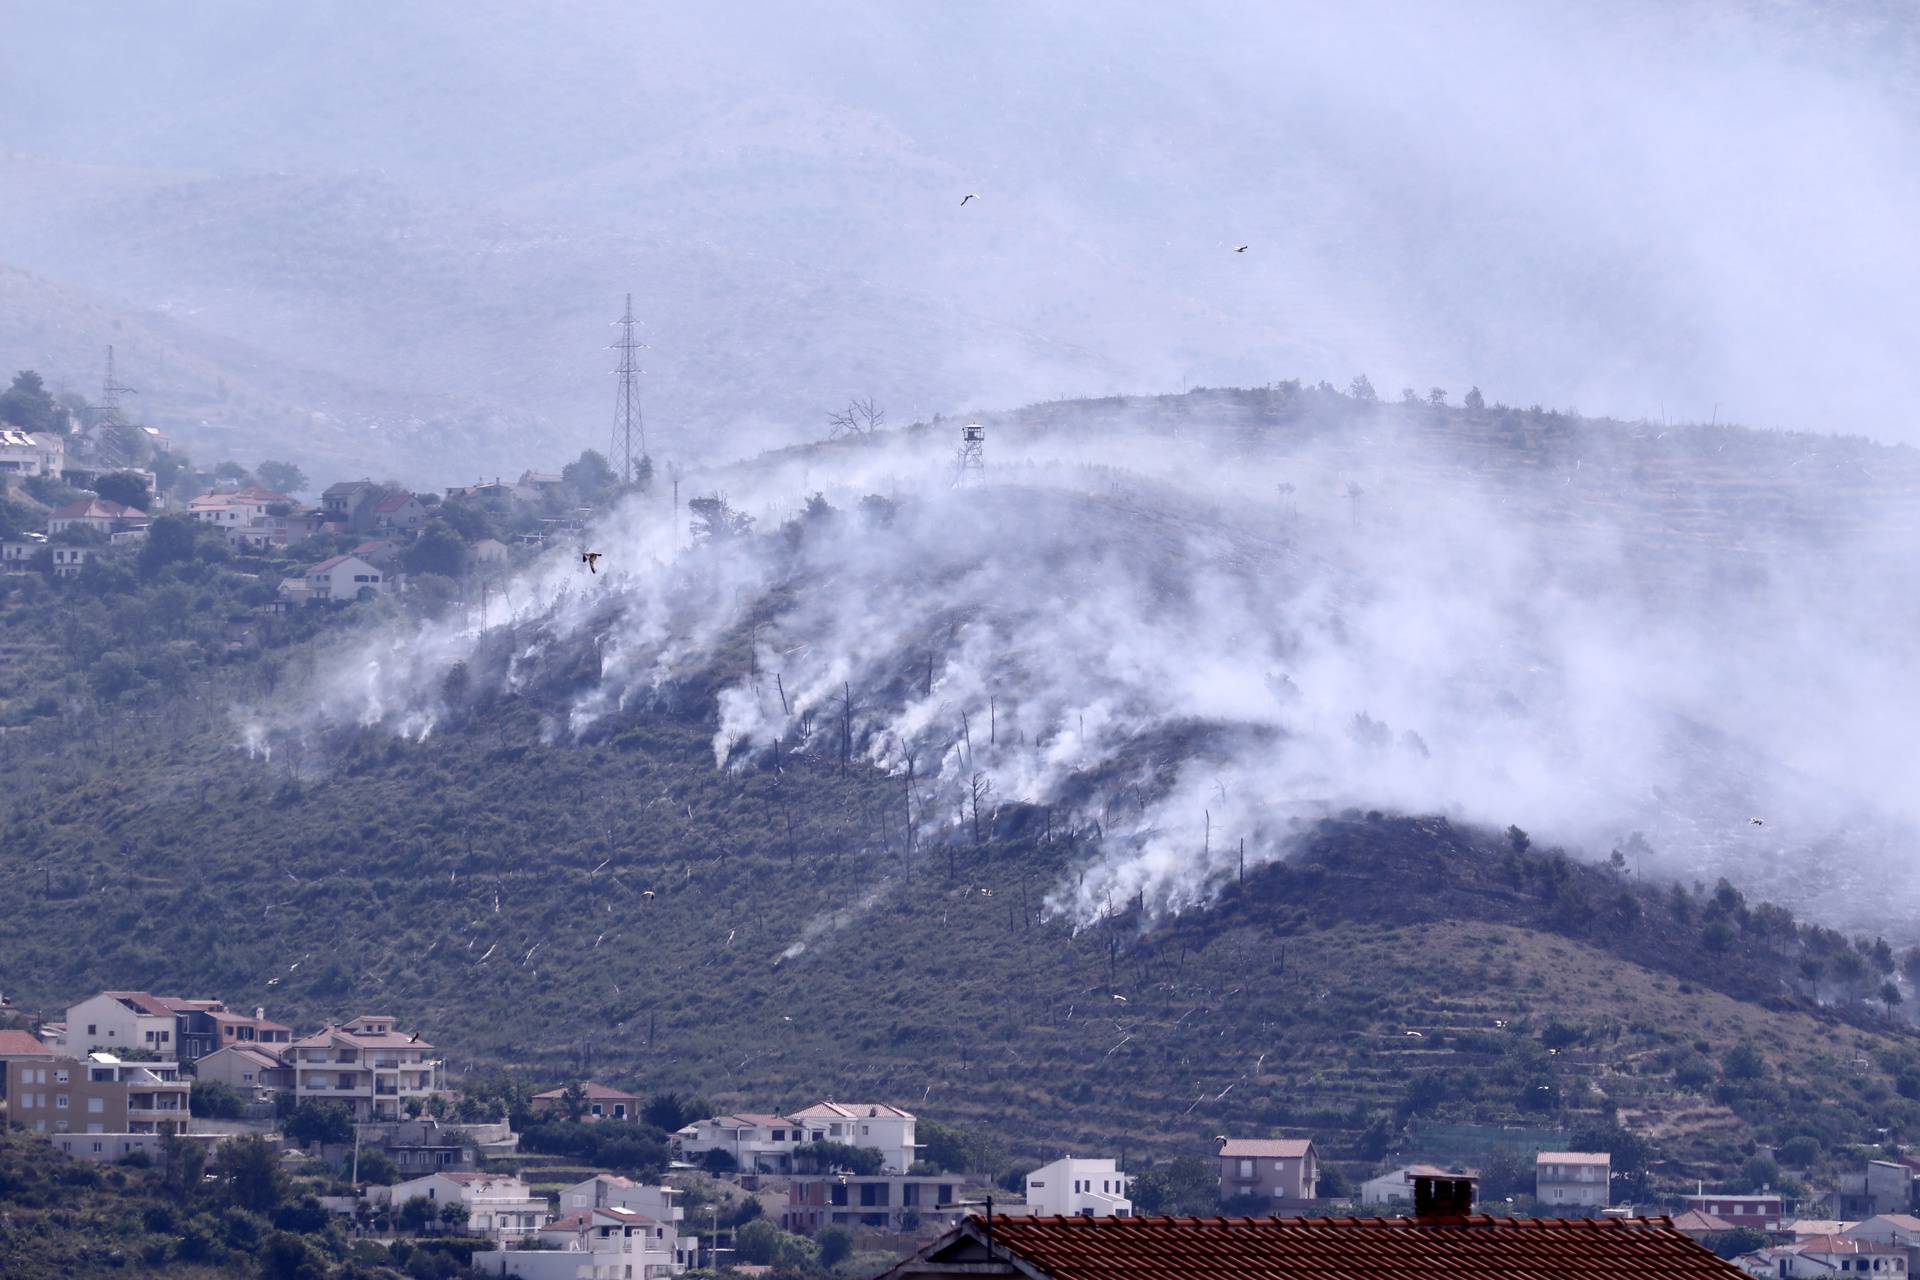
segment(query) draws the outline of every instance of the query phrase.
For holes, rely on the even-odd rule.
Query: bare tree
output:
[[[991,781],[984,773],[976,772],[971,777],[969,791],[974,844],[979,845],[981,838],[981,811],[983,802],[990,798],[993,790]]]
[[[861,436],[873,434],[885,424],[885,410],[877,406],[871,397],[850,399],[845,409],[829,415],[829,439],[838,439],[844,436]]]

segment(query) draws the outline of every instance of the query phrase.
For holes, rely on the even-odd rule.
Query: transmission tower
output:
[[[131,454],[123,437],[126,425],[119,398],[124,394],[137,394],[136,390],[119,382],[116,374],[114,346],[107,347],[105,374],[102,386],[100,412],[95,424],[95,449],[102,463],[110,468],[119,469],[129,464]]]
[[[636,352],[645,345],[635,340],[631,293],[627,293],[624,316],[616,322],[622,329],[621,338],[610,347],[621,352],[620,366],[614,371],[619,378],[610,454],[619,467],[623,484],[632,484],[635,478],[636,461],[644,464],[647,456],[642,415],[638,394],[638,376],[640,371]]]
[[[984,427],[977,422],[969,422],[961,427],[961,438],[956,457],[956,474],[953,487],[963,487],[984,482],[985,476],[984,444],[985,436]]]

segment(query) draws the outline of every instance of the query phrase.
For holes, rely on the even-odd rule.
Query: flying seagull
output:
[[[581,561],[587,564],[592,574],[597,574],[597,562],[602,553],[592,552],[582,552],[581,557]]]
[[[1758,817],[1753,817],[1749,819],[1749,824],[1757,826],[1765,826],[1764,821]]]
[[[649,901],[653,900],[655,896],[655,892],[649,889],[642,891],[641,895],[644,899]]]
[[[970,193],[963,197],[960,203],[963,208],[969,201],[979,198],[976,193]]]
[[[1246,244],[1242,244],[1235,247],[1234,252],[1244,254],[1250,246]]]

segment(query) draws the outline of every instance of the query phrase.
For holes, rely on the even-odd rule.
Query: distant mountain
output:
[[[608,439],[607,325],[631,290],[647,323],[646,408],[655,451],[686,461],[718,461],[810,436],[848,395],[875,395],[897,422],[1074,392],[1121,393],[1264,382],[1281,370],[1426,388],[1478,382],[1503,396],[1647,417],[1733,419],[1903,438],[1920,389],[1906,354],[1920,341],[1906,298],[1920,270],[1903,228],[1915,217],[1911,14],[1890,5],[1637,4],[1598,15],[1495,2],[1471,20],[1392,4],[1185,11],[1128,3],[1048,11],[1004,3],[947,15],[844,2],[789,15],[718,5],[670,14],[603,0],[536,17],[493,0],[332,17],[61,6],[22,10],[0,72],[0,246],[6,263],[138,315],[160,311],[260,351],[288,371],[287,406],[318,414],[312,458],[361,447],[353,421],[431,421],[419,454],[436,482],[519,468]],[[342,410],[338,384],[378,389],[382,403]],[[92,378],[93,358],[50,376]]]

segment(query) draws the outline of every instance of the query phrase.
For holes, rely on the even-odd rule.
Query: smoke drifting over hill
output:
[[[1597,856],[1623,846],[1640,870],[1769,886],[1849,917],[1848,892],[1886,877],[1886,850],[1920,833],[1920,802],[1901,780],[1911,741],[1913,578],[1885,550],[1911,522],[1912,458],[1863,445],[1530,417],[1353,404],[1330,393],[1287,389],[1036,410],[992,423],[992,484],[950,488],[951,427],[780,455],[706,478],[761,522],[754,535],[693,546],[662,500],[636,500],[588,538],[606,556],[596,577],[563,550],[495,594],[487,628],[468,616],[354,645],[321,671],[299,712],[249,718],[257,746],[330,720],[426,734],[475,690],[518,692],[548,709],[555,738],[586,734],[625,708],[660,707],[712,716],[716,765],[735,768],[780,751],[842,749],[894,773],[922,831],[969,839],[974,806],[1048,806],[1053,822],[1100,830],[1101,857],[1051,902],[1079,922],[1137,900],[1154,914],[1200,905],[1238,867],[1283,855],[1299,823],[1351,805],[1513,824]],[[1850,494],[1845,523],[1801,518]],[[801,513],[801,495],[818,490],[833,510]]]
[[[93,387],[103,345],[117,340],[144,411],[204,449],[334,460],[350,452],[440,483],[540,466],[607,438],[606,326],[631,288],[646,319],[648,416],[660,451],[712,461],[791,441],[850,394],[873,394],[902,420],[1057,395],[1157,392],[1291,376],[1484,386],[1515,401],[1910,438],[1920,391],[1920,261],[1914,9],[1886,3],[1346,4],[875,4],[655,6],[600,0],[531,9],[494,0],[378,6],[102,5],[13,5],[0,75],[1,242],[1,341],[60,385]]]

